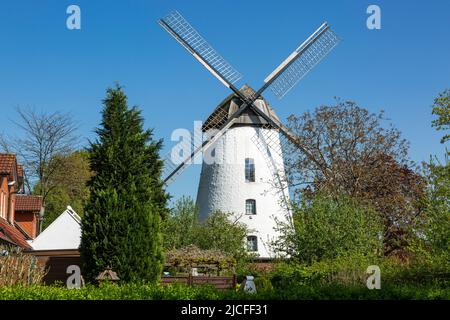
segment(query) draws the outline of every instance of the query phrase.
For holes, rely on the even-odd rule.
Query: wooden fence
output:
[[[197,276],[187,275],[185,276],[163,276],[161,279],[161,284],[165,285],[173,283],[181,283],[193,286],[200,286],[206,284],[211,285],[218,289],[232,289],[236,288],[237,283],[237,279],[236,275],[230,276]]]

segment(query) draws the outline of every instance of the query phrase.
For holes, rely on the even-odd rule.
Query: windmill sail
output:
[[[212,128],[202,128],[205,132],[213,128],[213,133],[206,137],[202,136],[194,141],[186,141],[177,148],[189,151],[175,157],[173,149],[164,160],[163,181],[167,184],[187,168],[200,153],[207,149],[231,127],[244,110],[249,108],[266,120],[268,124],[277,130],[286,138],[293,143],[309,157],[313,160],[317,160],[297,140],[295,136],[279,120],[265,114],[255,106],[255,102],[268,87],[277,95],[280,99],[338,44],[339,40],[337,36],[325,22],[264,80],[264,85],[257,91],[250,94],[245,94],[232,85],[243,76],[235,69],[220,55],[207,42],[177,11],[174,11],[158,21],[161,26],[218,79],[226,86],[232,90],[234,94],[242,103],[237,110],[231,114],[213,114],[207,119],[214,119],[214,121],[207,122]],[[192,137],[196,137],[195,133]]]
[[[272,72],[264,81],[274,93],[280,99],[291,89],[319,62],[337,45],[340,40],[336,34],[332,30],[326,22],[325,22]]]
[[[228,63],[189,23],[179,12],[174,11],[163,18],[159,20],[159,24],[172,36],[218,79],[226,86],[228,87],[239,80],[242,76],[239,72]]]

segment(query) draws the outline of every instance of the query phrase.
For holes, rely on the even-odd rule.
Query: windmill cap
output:
[[[237,111],[242,104],[242,101],[233,93],[226,97],[213,111],[202,126],[202,131],[207,131],[211,129],[219,129],[229,117]],[[248,107],[236,120],[234,126],[242,125],[257,126],[267,126],[270,124],[263,118],[250,109]],[[279,118],[264,97],[260,96],[253,104],[271,118],[279,121]],[[246,84],[245,84],[238,90],[248,97],[256,93],[256,91]]]

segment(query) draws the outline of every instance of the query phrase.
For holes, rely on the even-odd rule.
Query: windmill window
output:
[[[253,252],[259,251],[258,250],[257,237],[255,236],[248,236],[247,239],[247,250]]]
[[[247,199],[246,202],[246,214],[249,215],[256,215],[256,201],[253,199]]]
[[[248,182],[254,182],[255,180],[255,170],[254,159],[252,158],[246,158],[245,161],[245,181]]]

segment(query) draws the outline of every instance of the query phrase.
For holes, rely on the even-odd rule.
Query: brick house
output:
[[[40,217],[43,217],[44,207],[42,197],[27,195],[24,192],[24,170],[23,166],[17,163],[16,154],[0,153],[0,244],[11,245],[20,247],[24,249],[31,250],[31,246],[27,242],[36,238],[39,232]]]

